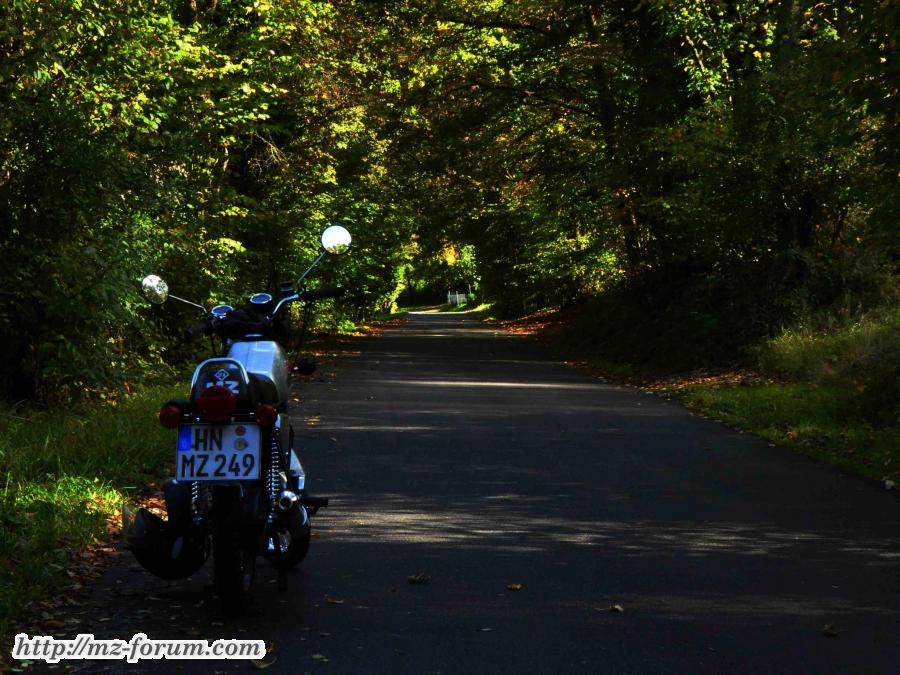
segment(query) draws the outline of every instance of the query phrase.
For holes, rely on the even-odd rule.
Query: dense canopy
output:
[[[897,261],[900,4],[885,1],[817,2],[802,0],[489,1],[133,0],[7,0],[0,18],[0,320],[5,338],[2,389],[7,396],[49,398],[120,389],[180,350],[166,336],[188,321],[184,313],[151,309],[138,295],[140,277],[153,271],[167,278],[174,292],[200,302],[233,301],[298,274],[317,252],[317,235],[327,223],[342,222],[355,234],[352,255],[324,268],[318,279],[351,289],[330,317],[357,321],[398,297],[472,291],[514,314],[612,296],[643,299],[649,312],[675,307],[694,327],[741,344],[808,310],[879,302]]]

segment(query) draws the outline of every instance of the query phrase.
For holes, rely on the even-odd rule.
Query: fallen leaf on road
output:
[[[273,643],[266,643],[265,645],[265,649],[267,654],[273,652],[275,648]]]
[[[407,576],[407,581],[411,584],[422,585],[426,584],[430,582],[431,578],[430,576],[424,573],[413,575]]]
[[[512,583],[507,585],[507,589],[513,591],[517,591],[522,589],[523,585],[520,583]]]
[[[615,612],[620,613],[624,611],[623,607],[619,604],[615,604],[610,606],[608,609],[611,612]]]
[[[894,481],[886,478],[884,480],[884,486],[886,490],[892,490],[894,489],[896,485]]]
[[[252,666],[256,669],[263,669],[267,668],[276,662],[278,658],[273,658],[272,660],[267,662],[262,660],[255,660],[251,662]]]

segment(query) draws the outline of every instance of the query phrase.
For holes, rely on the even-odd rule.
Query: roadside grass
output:
[[[681,400],[688,408],[754,434],[772,443],[790,447],[802,453],[874,479],[900,482],[900,428],[893,426],[874,426],[859,417],[856,411],[853,392],[846,387],[835,385],[818,385],[807,383],[765,383],[746,386],[732,384],[724,385],[688,385],[681,394]]]
[[[467,303],[455,305],[444,304],[426,305],[403,307],[392,313],[381,315],[382,319],[390,319],[401,318],[407,316],[412,312],[439,313],[466,313],[477,317],[484,320],[493,320],[497,318],[492,310],[492,304],[472,301]]]
[[[486,321],[495,321],[498,317],[496,313],[493,309],[492,303],[487,303],[471,302],[464,305],[451,306],[441,311],[448,312],[458,312],[467,314]]]
[[[33,412],[22,415],[12,412],[0,413],[0,644],[7,644],[9,633],[29,605],[63,591],[73,580],[65,573],[76,555],[104,538],[111,524],[116,522],[127,493],[157,481],[172,460],[174,441],[171,431],[159,426],[156,414],[163,401],[186,392],[173,386],[151,386],[113,406],[86,412],[84,416],[68,412]]]
[[[763,371],[786,379],[814,384],[842,387],[852,394],[848,403],[860,417],[877,425],[900,426],[900,308],[884,308],[834,326],[824,325],[822,320],[807,323],[784,331],[779,335],[761,344],[756,351],[759,364]]]
[[[887,480],[900,485],[900,310],[884,309],[853,320],[821,317],[819,322],[789,328],[771,338],[758,341],[754,347],[722,366],[695,358],[681,358],[690,347],[656,345],[660,337],[651,335],[634,336],[634,322],[624,333],[620,322],[601,323],[597,318],[564,312],[545,312],[500,324],[512,332],[537,335],[556,356],[597,375],[654,391],[675,393],[688,408],[780,445],[877,480]],[[669,354],[672,359],[661,359],[659,354]],[[625,335],[635,337],[629,346]],[[670,340],[679,331],[668,331]]]

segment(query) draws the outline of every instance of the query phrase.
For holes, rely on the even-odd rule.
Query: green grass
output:
[[[564,315],[542,335],[557,357],[574,360],[611,379],[678,391],[688,407],[778,444],[875,479],[888,478],[900,484],[900,309],[886,307],[857,318],[826,314],[761,341],[739,358],[736,353],[730,365],[757,371],[764,377],[752,377],[742,385],[721,383],[735,380],[733,367],[702,363],[702,359],[678,359],[678,349],[654,342],[673,339],[679,330],[651,330],[652,324],[627,323],[627,331],[619,332],[623,322],[604,321],[583,313]],[[672,356],[666,364],[650,352]]]
[[[84,416],[66,412],[37,412],[21,416],[14,413],[0,414],[0,644],[7,644],[8,634],[26,606],[63,588],[68,578],[64,571],[72,555],[106,534],[107,517],[117,514],[127,493],[159,479],[173,458],[174,438],[172,432],[160,426],[155,415],[164,400],[187,393],[181,388],[154,385],[114,406],[107,406]]]
[[[412,306],[399,308],[397,312],[389,314],[382,315],[381,319],[389,319],[409,316],[407,315],[412,312],[443,313],[465,313],[470,314],[482,319],[495,319],[497,318],[492,311],[492,303],[484,303],[470,302],[465,304],[453,305],[444,304]]]
[[[690,408],[755,434],[773,443],[789,446],[803,453],[874,479],[890,478],[896,482],[900,481],[900,430],[896,427],[876,427],[860,419],[856,412],[853,392],[839,385],[828,386],[805,383],[781,384],[691,386],[682,395],[682,401]]]
[[[823,326],[810,322],[784,331],[779,335],[763,343],[758,351],[761,366],[765,370],[805,381],[820,382],[839,379],[853,380],[874,370],[882,370],[885,364],[895,363],[900,356],[900,308],[875,312],[835,326]]]

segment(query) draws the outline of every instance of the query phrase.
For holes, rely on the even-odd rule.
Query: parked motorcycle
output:
[[[171,298],[202,309],[205,319],[186,330],[188,339],[204,333],[219,341],[222,355],[202,361],[193,372],[189,398],[166,401],[159,413],[160,424],[177,431],[175,477],[164,487],[167,521],[146,509],[122,513],[127,544],[145,570],[168,581],[196,574],[212,552],[215,584],[223,610],[229,614],[241,613],[248,605],[257,556],[263,555],[277,565],[280,589],[286,586],[286,571],[303,561],[310,544],[310,517],[329,504],[327,499],[310,496],[306,491],[306,475],[295,448],[288,410],[290,369],[282,345],[287,335],[286,317],[282,311],[289,304],[340,295],[340,289],[303,291],[304,280],[327,253],[340,254],[348,249],[352,238],[346,229],[334,224],[321,233],[322,252],[296,282],[283,285],[277,298],[268,293],[255,293],[242,309],[220,304],[208,312],[201,306],[168,293],[167,283],[154,274],[142,279],[144,295],[158,305]],[[315,366],[311,359],[302,359],[299,370],[309,375]]]

